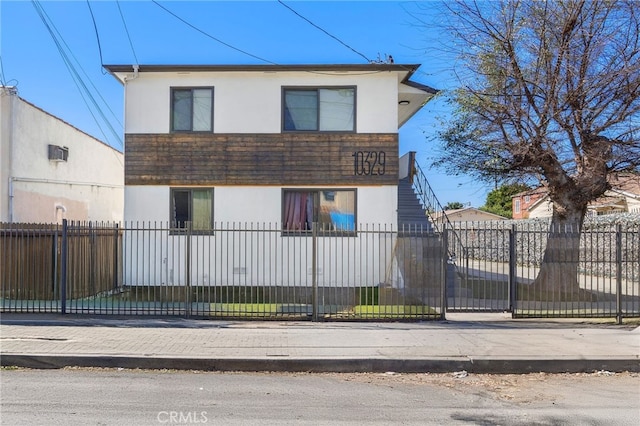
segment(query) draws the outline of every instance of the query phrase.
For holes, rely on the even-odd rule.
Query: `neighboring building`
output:
[[[588,208],[589,212],[593,215],[601,215],[615,213],[640,213],[640,175],[628,173],[621,173],[614,176],[610,179],[611,189],[605,192],[604,196],[591,203]]]
[[[468,207],[460,209],[445,210],[444,213],[450,222],[466,222],[487,221],[508,220],[505,217],[471,207]],[[433,219],[439,222],[443,221],[443,212],[435,213]]]
[[[512,219],[526,219],[530,218],[530,214],[529,209],[548,194],[545,188],[537,188],[519,193],[512,196]]]
[[[59,222],[63,219],[87,221],[119,221],[123,219],[124,190],[123,183],[124,158],[122,153],[19,97],[14,87],[0,87],[0,222],[47,223]]]
[[[602,215],[614,213],[640,213],[640,175],[629,173],[621,173],[611,176],[609,180],[611,187],[603,196],[588,204],[588,215]],[[531,193],[537,195],[536,201],[527,205],[520,218],[542,218],[551,217],[553,212],[553,205],[546,189],[541,187],[536,190],[532,190]],[[523,194],[517,194],[513,199],[514,219],[518,199],[522,200]],[[529,199],[534,199],[533,195]]]
[[[284,232],[311,233],[311,222],[355,236],[361,223],[398,227],[399,146],[398,129],[409,120],[437,91],[409,80],[419,65],[381,64],[359,65],[256,65],[230,66],[114,65],[106,67],[125,87],[125,220],[169,223],[172,228],[185,228],[192,221],[194,232],[205,233],[218,223],[280,224]]]

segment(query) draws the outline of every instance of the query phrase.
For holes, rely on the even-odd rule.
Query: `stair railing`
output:
[[[444,233],[445,228],[448,230],[448,234],[453,236],[457,246],[462,250],[463,259],[466,258],[466,250],[458,233],[457,233],[445,211],[435,194],[427,179],[425,174],[415,160],[415,156],[413,154],[410,168],[409,179],[422,205],[435,229],[439,233]],[[448,244],[449,256],[450,263],[456,264],[456,255],[450,244]]]

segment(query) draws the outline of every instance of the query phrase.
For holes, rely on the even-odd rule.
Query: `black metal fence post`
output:
[[[58,242],[59,234],[59,227],[56,223],[53,234],[52,249],[52,302],[55,302],[56,297],[59,293],[58,266],[59,257],[58,252],[58,248],[59,240]]]
[[[192,273],[191,268],[191,244],[193,228],[193,222],[189,221],[187,224],[187,231],[185,253],[186,264],[185,273],[185,280],[186,278],[185,287],[185,294],[184,298],[185,304],[185,315],[188,319],[191,315],[191,277]]]
[[[616,314],[617,324],[622,325],[622,301],[621,297],[622,289],[622,225],[618,224],[616,228]]]
[[[445,226],[441,235],[442,241],[442,257],[441,292],[441,311],[440,320],[446,320],[446,311],[448,307],[448,293],[447,289],[448,283],[449,258],[448,237],[448,231]]]
[[[61,259],[61,270],[60,291],[61,313],[66,315],[66,307],[67,297],[66,293],[67,289],[67,272],[68,250],[68,223],[67,219],[62,219],[62,236]]]
[[[113,286],[112,290],[116,290],[118,287],[118,264],[119,266],[118,258],[118,254],[119,232],[119,225],[120,224],[116,223],[114,228],[115,228],[113,244]]]
[[[517,261],[516,234],[516,226],[514,223],[509,233],[509,284],[508,288],[509,308],[513,318],[514,317],[517,309],[516,303],[516,295],[517,289],[516,278],[517,270],[516,265]]]
[[[96,288],[97,275],[96,266],[96,254],[97,250],[96,243],[96,231],[95,224],[89,221],[87,224],[87,235],[89,247],[89,287],[86,294],[92,296],[97,293]],[[84,284],[81,289],[85,287]]]
[[[318,296],[317,269],[317,223],[313,223],[312,226],[312,321],[317,322],[318,320],[318,313],[319,309],[318,304],[319,303]]]

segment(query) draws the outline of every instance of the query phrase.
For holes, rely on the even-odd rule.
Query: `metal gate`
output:
[[[473,223],[465,224],[465,229],[455,228],[445,231],[449,257],[447,263],[446,283],[447,311],[454,312],[499,312],[512,311],[513,304],[511,291],[515,273],[511,266],[515,264],[509,260],[513,257],[513,235],[510,229],[493,228],[488,222],[476,227]]]

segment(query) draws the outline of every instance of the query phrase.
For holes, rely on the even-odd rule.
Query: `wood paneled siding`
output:
[[[125,185],[389,185],[398,185],[398,134],[323,133],[310,134],[125,134]],[[384,157],[384,167],[375,161],[375,156]],[[354,163],[354,152],[360,152],[357,167]]]

